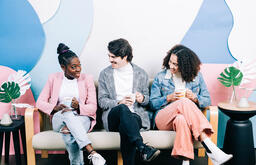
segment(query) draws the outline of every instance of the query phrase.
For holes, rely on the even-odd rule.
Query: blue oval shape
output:
[[[0,54],[1,56],[0,65],[6,66],[11,68],[15,70],[21,69],[30,72],[34,66],[35,66],[41,55],[44,47],[45,40],[45,36],[43,28],[37,15],[32,7],[27,0],[12,0],[11,2],[8,0],[1,0],[0,3]]]

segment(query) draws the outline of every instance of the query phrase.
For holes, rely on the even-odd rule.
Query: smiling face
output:
[[[169,67],[172,74],[174,74],[178,72],[179,72],[178,65],[178,59],[177,55],[173,54],[171,54],[171,56],[168,65],[169,63]]]
[[[110,63],[111,63],[112,67],[113,68],[115,69],[120,68],[126,65],[127,63],[128,65],[127,56],[123,57],[123,59],[119,56],[115,56],[115,55],[109,52],[108,54]]]
[[[66,78],[67,77],[69,79],[74,79],[74,78],[78,79],[80,76],[81,70],[81,66],[79,58],[75,57],[71,59],[69,64],[67,64],[67,66],[62,65],[61,67],[64,72]]]

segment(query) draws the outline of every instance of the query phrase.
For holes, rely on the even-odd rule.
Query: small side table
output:
[[[249,101],[250,107],[246,108],[240,108],[236,106],[238,104],[234,103],[228,103],[222,102],[218,104],[219,109],[225,114],[229,116],[230,118],[227,123],[224,141],[223,151],[224,151],[229,154],[233,154],[233,158],[224,165],[255,165],[255,155],[253,137],[252,124],[249,118],[254,116],[255,114],[256,116],[256,103],[250,102]]]
[[[10,132],[12,132],[13,136],[13,140],[15,153],[16,165],[21,165],[20,146],[19,133],[19,129],[20,131],[21,137],[25,160],[27,164],[27,162],[26,157],[27,159],[26,152],[26,144],[25,133],[25,129],[24,116],[22,116],[20,120],[13,120],[13,123],[9,126],[1,126],[0,124],[0,155],[2,156],[3,139],[4,133],[5,135],[5,162],[8,162],[9,160],[10,139]]]

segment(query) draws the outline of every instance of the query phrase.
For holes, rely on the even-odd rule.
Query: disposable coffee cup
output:
[[[175,93],[177,98],[181,98],[185,97],[186,93],[186,89],[175,89]]]
[[[72,99],[74,98],[70,97],[65,97],[63,100],[62,104],[63,104],[68,107],[70,108],[72,103]]]
[[[136,98],[136,94],[134,93],[127,95],[127,97],[130,97],[132,101],[132,105],[131,105],[128,107],[132,113],[133,111],[134,113],[134,105]]]
[[[136,94],[134,93],[131,94],[127,96],[131,98],[133,103],[135,103],[136,98]]]

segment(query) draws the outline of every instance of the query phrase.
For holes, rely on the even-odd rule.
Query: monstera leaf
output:
[[[18,84],[14,82],[7,82],[3,83],[0,89],[0,102],[8,103],[12,101],[13,99],[17,99],[20,95],[20,88]]]
[[[224,86],[228,87],[233,86],[233,87],[235,86],[239,86],[241,82],[243,77],[243,73],[240,70],[233,66],[231,66],[226,68],[225,67],[224,72],[222,72],[218,78],[218,79]]]

